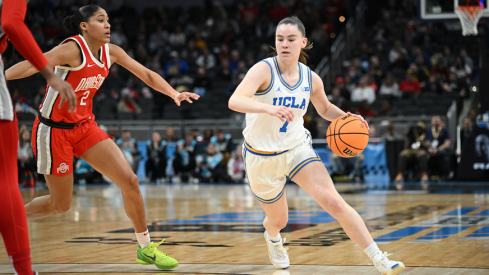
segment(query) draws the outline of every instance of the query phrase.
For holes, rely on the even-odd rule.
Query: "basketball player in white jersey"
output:
[[[288,218],[288,210],[285,187],[287,176],[311,195],[321,206],[326,211],[336,218],[350,238],[370,257],[379,272],[390,275],[399,274],[405,267],[402,262],[388,260],[387,254],[380,251],[359,214],[343,200],[336,190],[331,178],[320,159],[312,148],[311,137],[303,125],[303,118],[310,100],[322,118],[331,121],[346,114],[342,110],[329,102],[326,96],[321,78],[306,66],[306,55],[304,50],[312,47],[305,36],[305,27],[297,17],[288,17],[280,21],[276,29],[276,56],[260,61],[252,67],[229,100],[229,108],[238,112],[246,113],[246,127],[243,133],[245,139],[243,152],[246,170],[252,192],[259,201],[266,214],[263,224],[266,230],[264,234],[272,264],[279,268],[289,268],[289,258],[280,235],[280,230],[286,226]],[[356,116],[361,120],[368,126],[362,116]]]

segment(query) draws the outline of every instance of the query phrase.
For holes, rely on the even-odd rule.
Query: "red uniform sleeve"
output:
[[[6,36],[21,55],[29,61],[36,69],[40,70],[45,67],[48,63],[47,59],[44,57],[42,52],[31,33],[24,22],[27,8],[27,3],[23,0],[4,0],[3,2],[1,14],[1,24]]]

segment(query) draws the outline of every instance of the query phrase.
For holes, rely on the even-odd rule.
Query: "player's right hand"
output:
[[[278,117],[282,122],[286,122],[285,121],[289,122],[293,121],[294,115],[291,109],[288,108],[284,106],[269,106],[271,107],[267,108],[267,112],[265,112],[269,115]]]
[[[61,97],[61,100],[59,105],[58,108],[61,108],[64,104],[66,101],[68,104],[68,112],[72,112],[70,111],[76,112],[77,106],[77,98],[75,93],[73,90],[72,86],[68,83],[64,81],[59,77],[55,75],[49,79],[47,79],[47,81],[51,87],[58,92]]]

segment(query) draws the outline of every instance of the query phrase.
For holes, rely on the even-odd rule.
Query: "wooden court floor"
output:
[[[289,184],[286,191],[289,205],[289,225],[282,231],[291,261],[291,268],[279,271],[270,264],[264,240],[262,222],[264,213],[246,185],[141,185],[146,204],[149,229],[153,241],[167,240],[161,246],[162,250],[179,260],[180,266],[170,271],[162,271],[153,266],[139,265],[135,263],[137,243],[131,224],[124,212],[121,194],[118,188],[113,186],[76,188],[71,208],[67,213],[29,222],[33,266],[42,274],[248,274],[290,275],[305,274],[379,274],[361,249],[348,239],[338,222],[322,210],[311,197],[295,185]],[[407,267],[405,274],[489,274],[489,194],[430,194],[417,191],[398,193],[378,191],[343,195],[347,202],[361,214],[381,249],[393,254],[389,258],[403,261]],[[0,243],[0,274],[13,274],[3,243]],[[35,196],[47,194],[47,190],[25,190],[22,195],[27,203]]]

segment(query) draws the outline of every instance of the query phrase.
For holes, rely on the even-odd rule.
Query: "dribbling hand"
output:
[[[267,110],[266,114],[267,113],[269,115],[278,117],[282,122],[286,122],[285,121],[289,122],[293,121],[294,115],[292,111],[288,108],[284,106],[270,106]]]
[[[201,97],[200,96],[194,93],[187,92],[184,92],[180,93],[176,96],[175,96],[174,100],[177,106],[180,106],[182,101],[185,100],[190,103],[194,103],[193,102],[191,99],[197,100]]]
[[[66,101],[68,104],[68,112],[76,112],[77,106],[77,98],[75,93],[73,90],[72,86],[68,83],[64,81],[59,77],[55,75],[54,76],[48,79],[47,80],[47,81],[51,87],[58,92],[61,98],[60,104],[59,104],[58,108],[61,108],[64,104]]]
[[[353,114],[349,112],[347,112],[348,117],[349,116],[353,116],[359,119],[366,125],[367,129],[369,129],[368,123],[366,121],[361,115]]]

